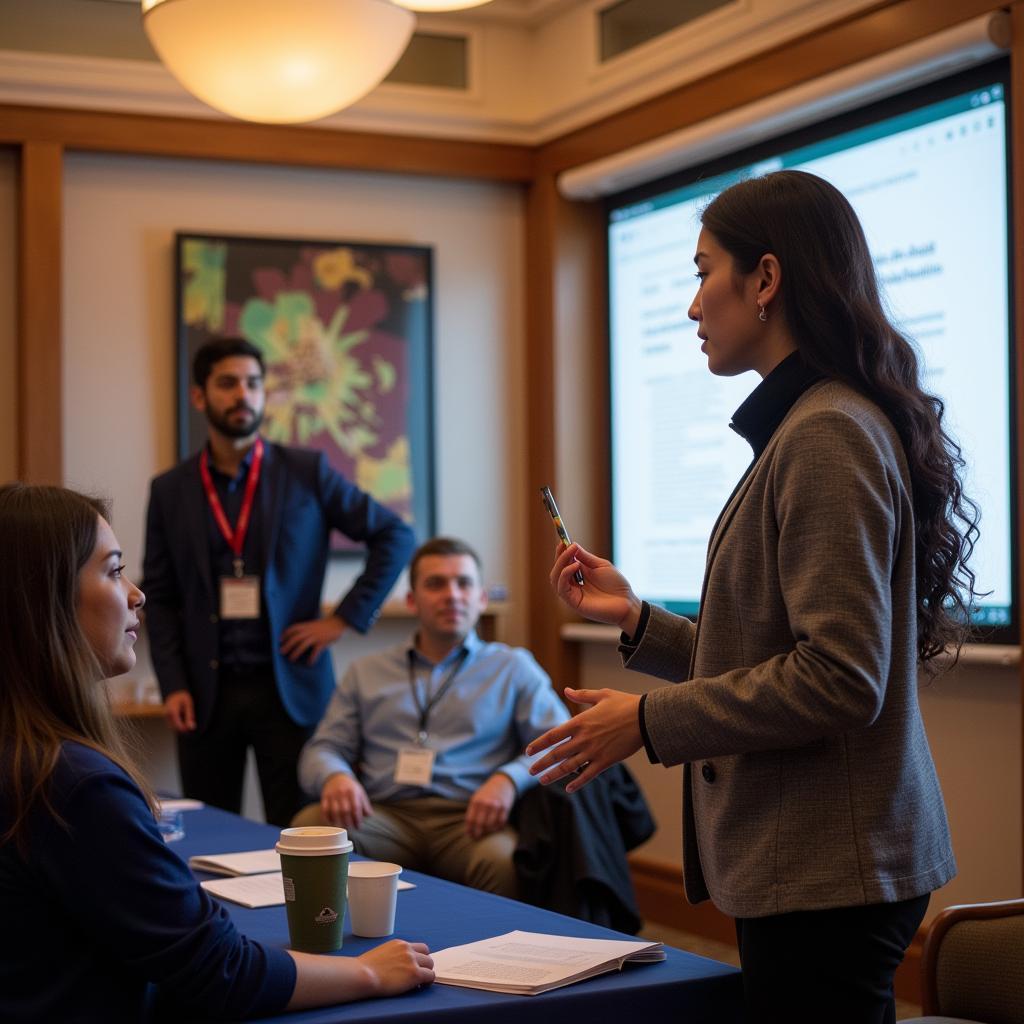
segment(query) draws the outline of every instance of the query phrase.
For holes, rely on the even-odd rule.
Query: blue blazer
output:
[[[321,452],[267,443],[257,496],[263,521],[264,564],[263,597],[270,624],[274,676],[283,705],[297,725],[312,726],[320,720],[335,683],[329,650],[312,662],[286,660],[278,650],[281,633],[292,623],[319,618],[330,531],[336,528],[350,538],[368,544],[366,568],[336,608],[336,614],[359,632],[366,632],[379,615],[379,607],[412,554],[414,535],[403,521],[332,469]],[[219,661],[218,584],[213,577],[208,539],[208,510],[196,455],[151,481],[144,562],[145,616],[154,668],[164,697],[178,690],[190,690],[195,704],[198,733],[208,725],[216,698]]]

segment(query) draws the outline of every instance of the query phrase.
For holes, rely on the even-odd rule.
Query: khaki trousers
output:
[[[374,805],[374,813],[364,819],[359,830],[349,830],[349,836],[357,853],[372,859],[397,863],[406,868],[434,875],[451,881],[512,898],[517,898],[518,888],[512,855],[518,838],[515,830],[509,826],[475,841],[465,831],[466,804],[434,796]],[[328,824],[322,817],[319,804],[310,804],[293,819],[293,827]]]

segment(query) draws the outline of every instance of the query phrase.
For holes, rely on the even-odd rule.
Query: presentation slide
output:
[[[611,211],[609,228],[614,560],[643,597],[688,615],[698,610],[708,540],[716,518],[753,455],[747,443],[727,427],[732,414],[761,379],[754,373],[726,379],[711,375],[687,311],[697,287],[693,262],[702,209],[716,193],[736,180],[784,168],[800,168],[827,178],[849,198],[863,223],[891,319],[914,342],[922,361],[923,385],[946,402],[946,429],[962,447],[966,463],[965,490],[982,508],[981,538],[970,563],[984,596],[975,621],[994,626],[1009,624],[1012,592],[1009,323],[1005,97],[1002,84],[993,84]]]

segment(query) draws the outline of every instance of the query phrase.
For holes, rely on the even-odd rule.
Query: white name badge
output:
[[[399,784],[416,785],[427,785],[431,782],[433,766],[435,758],[435,751],[425,747],[404,747],[399,749],[394,775],[394,781]]]
[[[220,617],[227,620],[256,619],[260,618],[260,579],[256,576],[231,577],[223,576],[220,580]]]

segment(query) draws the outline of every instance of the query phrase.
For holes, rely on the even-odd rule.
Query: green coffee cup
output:
[[[342,949],[349,855],[353,848],[345,829],[325,826],[313,826],[283,829],[276,847],[281,859],[284,891],[291,949],[318,954]]]

